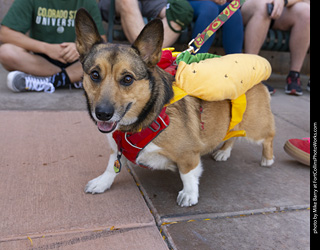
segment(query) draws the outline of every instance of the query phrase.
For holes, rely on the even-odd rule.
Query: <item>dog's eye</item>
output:
[[[124,76],[122,80],[121,79],[120,83],[125,86],[129,86],[133,83],[134,79],[131,75],[128,75]]]
[[[96,71],[92,71],[90,74],[90,78],[95,82],[99,82],[100,80],[100,76],[98,72]]]

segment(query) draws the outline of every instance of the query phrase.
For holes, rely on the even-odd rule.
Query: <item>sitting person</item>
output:
[[[194,38],[206,28],[226,7],[226,6],[230,4],[230,1],[224,0],[200,1],[202,0],[188,0],[194,10],[194,19],[195,23],[194,27],[192,31],[192,38]],[[242,53],[243,39],[244,34],[243,29],[242,17],[240,11],[236,11],[230,19],[225,22],[222,27],[222,41],[224,49],[226,54],[238,53]],[[212,35],[201,47],[198,53],[207,53],[214,40],[215,35]]]
[[[103,39],[106,39],[98,6],[95,0],[74,0],[70,1],[52,0],[47,1],[15,0],[1,23],[0,36],[0,42],[3,43],[0,47],[0,61],[4,68],[10,71],[7,78],[7,84],[10,89],[15,92],[34,91],[43,91],[51,93],[55,91],[55,88],[77,83],[81,80],[83,74],[82,65],[78,60],[79,56],[75,44],[75,18],[77,10],[82,7],[86,8],[96,22],[100,33]],[[29,30],[30,36],[26,35]]]
[[[193,16],[193,10],[189,3],[185,0],[152,0],[154,1],[146,0],[115,0],[115,6],[116,16],[120,18],[122,27],[127,39],[131,43],[133,43],[145,25],[142,17],[147,17],[148,19],[159,18],[162,20],[164,28],[164,38],[163,47],[171,46],[178,38],[182,30],[187,27],[192,20]],[[100,0],[99,5],[103,19],[108,22],[108,12],[111,0]]]
[[[285,94],[301,96],[303,93],[300,80],[300,73],[310,42],[310,0],[247,0],[243,5],[241,10],[245,27],[246,25],[244,43],[244,53],[258,54],[265,39],[269,28],[281,30],[285,31],[289,30],[291,31],[289,44],[291,60],[290,61],[290,71],[286,80]],[[267,3],[273,3],[273,9],[269,16],[267,9]]]

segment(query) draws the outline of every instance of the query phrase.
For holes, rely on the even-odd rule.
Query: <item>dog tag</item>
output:
[[[120,159],[122,155],[122,153],[118,151],[117,158],[117,160],[115,160],[114,165],[114,171],[115,173],[119,173],[121,170],[121,163]]]

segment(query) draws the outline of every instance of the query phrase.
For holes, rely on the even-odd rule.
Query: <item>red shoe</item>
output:
[[[303,164],[310,166],[310,138],[303,138],[302,140],[300,139],[290,139],[285,143],[284,148],[285,152],[295,159]]]

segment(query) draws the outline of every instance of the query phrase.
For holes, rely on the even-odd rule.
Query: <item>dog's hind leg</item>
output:
[[[225,161],[230,157],[233,145],[234,145],[235,139],[233,138],[231,138],[225,142],[221,148],[212,154],[212,157],[217,161]]]
[[[198,203],[199,191],[199,179],[201,175],[203,170],[201,161],[199,156],[199,162],[196,167],[192,169],[192,170],[186,173],[182,173],[179,166],[179,171],[181,179],[183,183],[183,188],[179,193],[177,199],[177,203],[182,207],[186,207],[190,206],[195,205]]]
[[[272,137],[266,138],[263,142],[263,150],[262,155],[261,166],[267,167],[271,166],[274,162],[273,147],[273,135]]]

